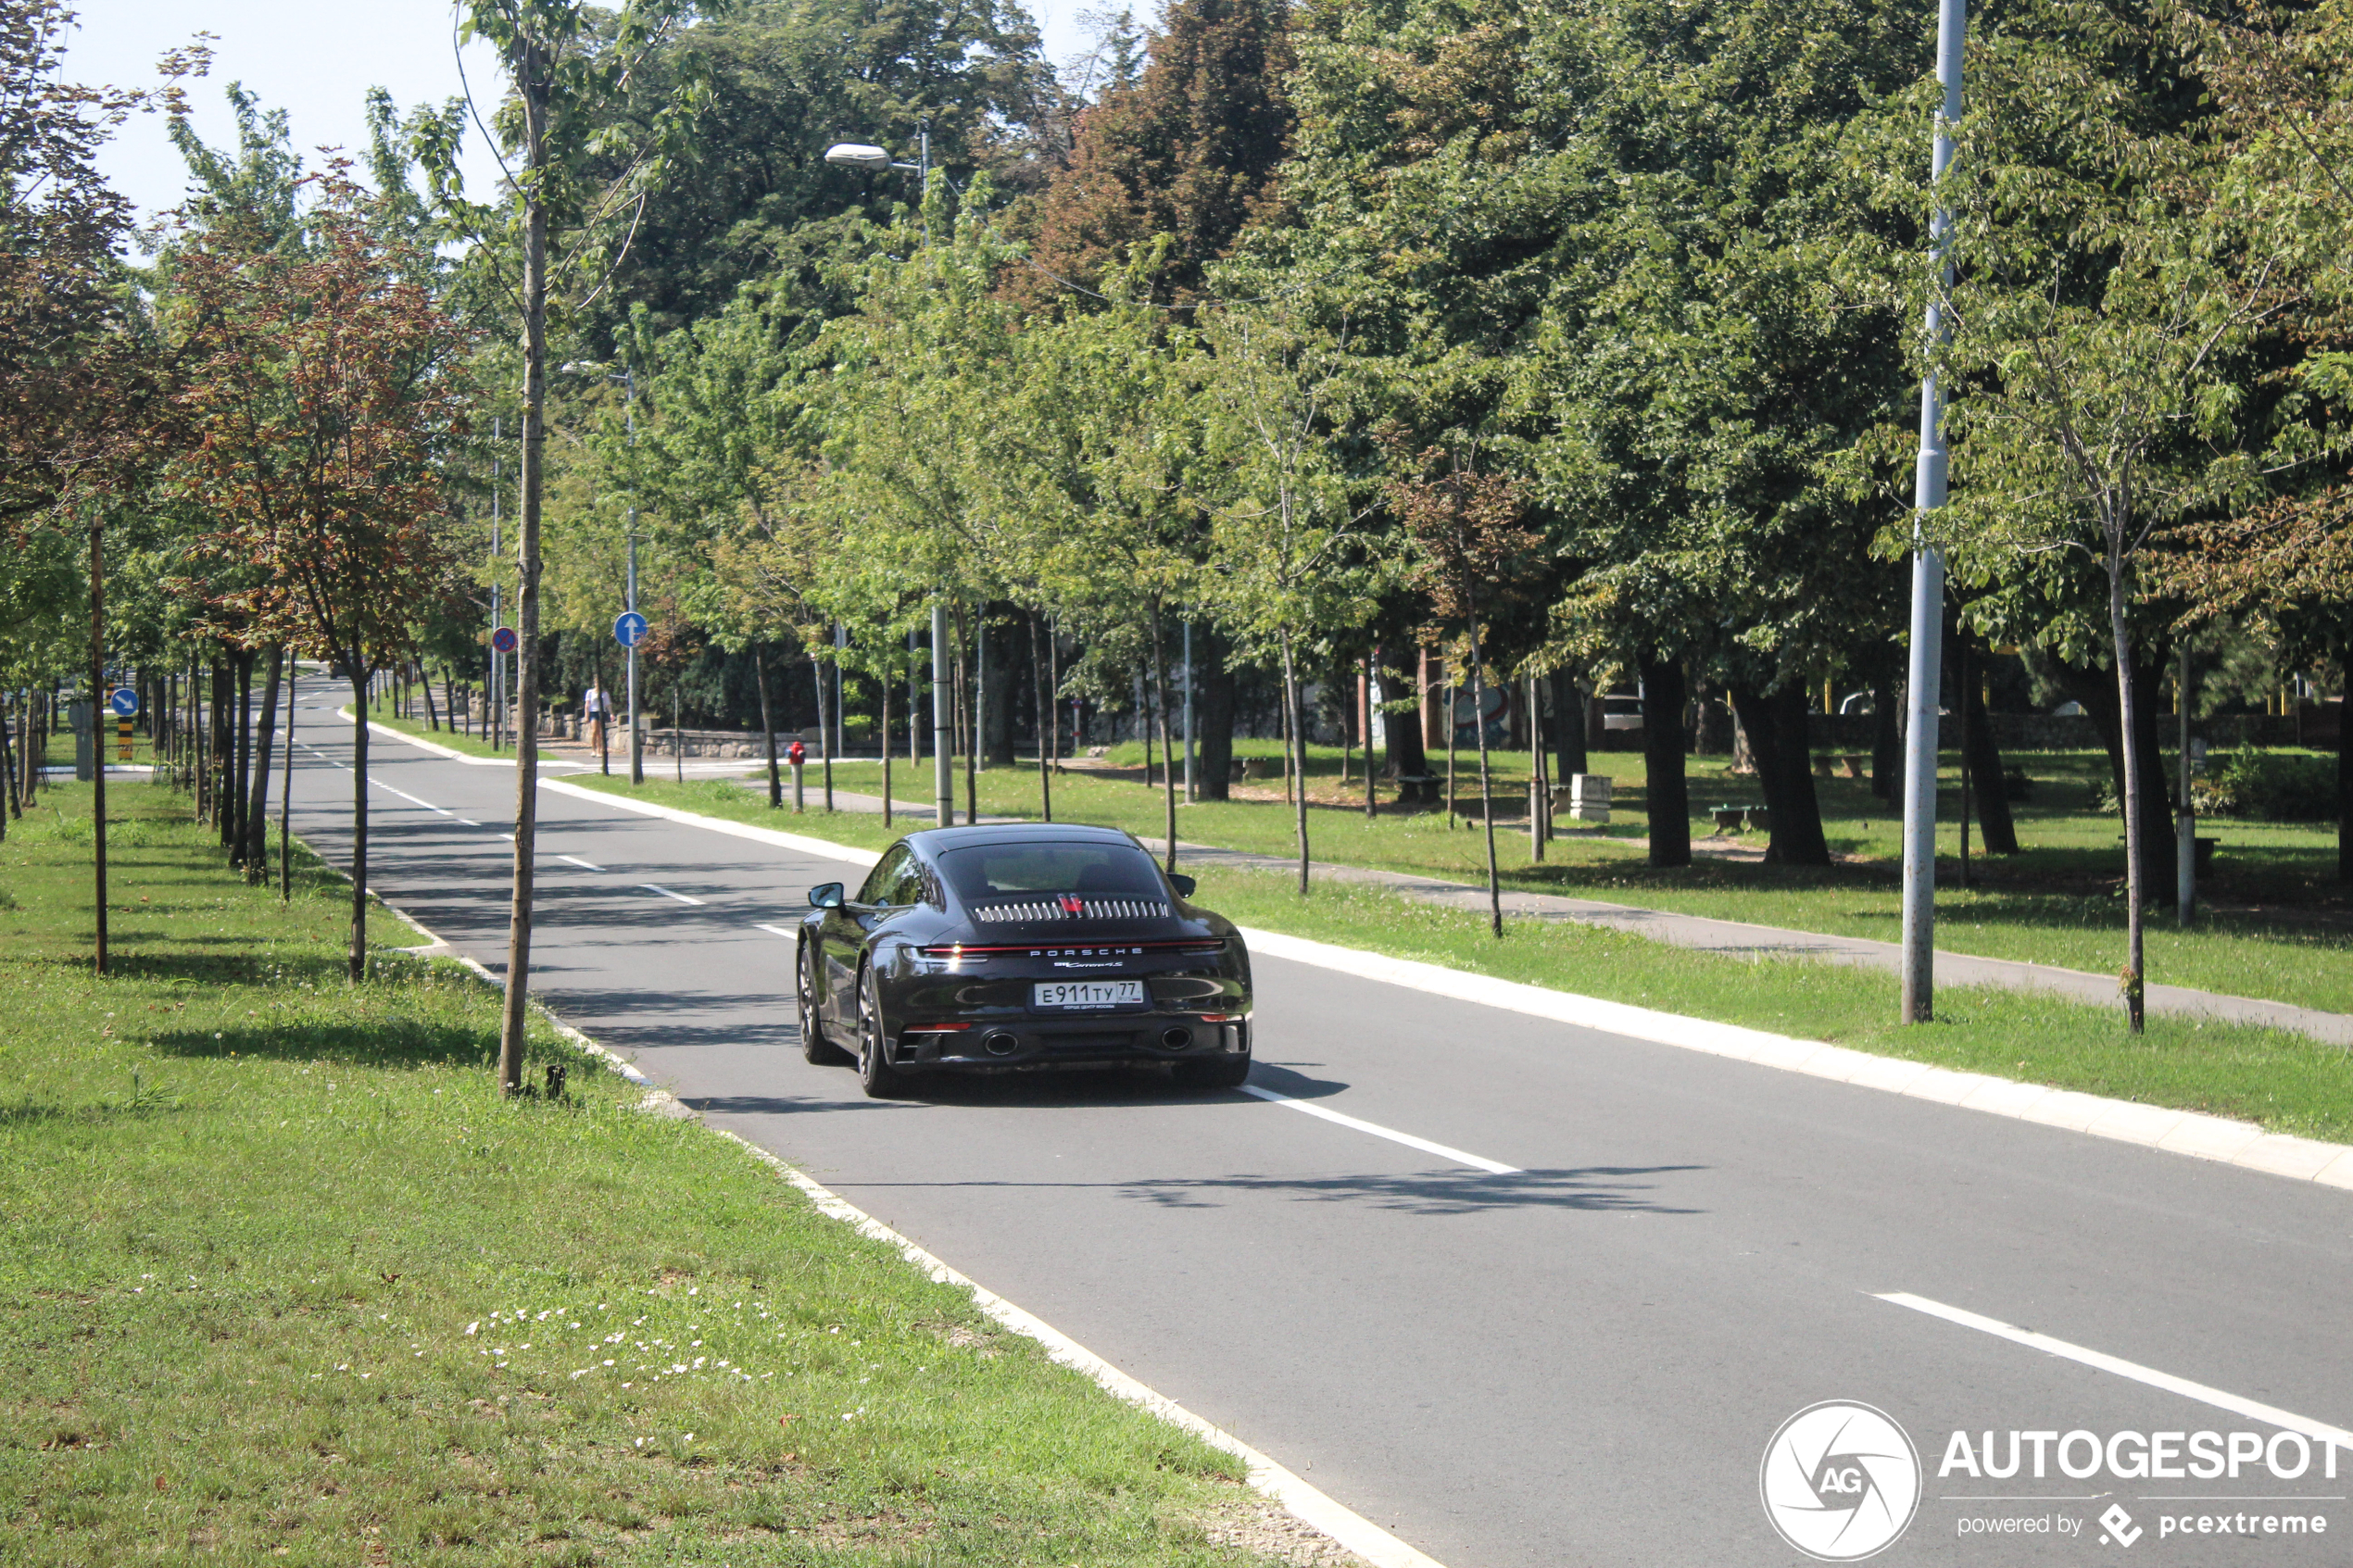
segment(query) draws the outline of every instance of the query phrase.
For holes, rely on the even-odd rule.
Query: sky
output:
[[[152,83],[157,57],[203,31],[215,35],[212,75],[193,86],[193,118],[199,135],[213,146],[233,145],[234,127],[223,93],[229,82],[241,82],[265,107],[287,110],[295,144],[312,164],[317,146],[340,146],[357,157],[366,145],[364,94],[371,86],[385,87],[402,111],[441,102],[461,91],[449,0],[79,0],[81,29],[67,50],[69,79],[127,87]],[[138,205],[143,221],[182,199],[187,171],[156,115],[125,124],[100,161],[113,186]],[[1041,24],[1050,58],[1061,62],[1085,46],[1077,15],[1085,0],[1030,0],[1029,9]],[[466,49],[463,68],[485,113],[497,93],[496,57],[479,43]],[[461,164],[470,194],[485,198],[498,168],[478,135],[470,133]]]

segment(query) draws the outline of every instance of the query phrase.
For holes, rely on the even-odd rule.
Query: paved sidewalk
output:
[[[1746,959],[1767,954],[1901,972],[1899,944],[1793,930],[1567,897],[1505,891],[1501,899],[1504,914],[1516,918],[1568,921],[1624,932],[1681,947]],[[2281,1029],[2342,1047],[2353,1047],[2353,1015],[2166,985],[2151,985],[2144,994],[2147,1010]],[[2097,1006],[2120,1007],[2117,977],[2052,966],[1937,951],[1934,974],[1940,985],[2000,987],[2046,992]],[[1314,861],[1311,874],[1315,878],[1375,885],[1421,902],[1478,913],[1488,907],[1485,887],[1412,873]],[[1180,862],[1234,869],[1295,872],[1296,859],[1194,844],[1179,839]],[[837,809],[879,813],[880,797],[836,791]],[[932,807],[901,802],[897,809],[912,822],[929,818]],[[983,818],[984,822],[1017,821],[1013,818]]]

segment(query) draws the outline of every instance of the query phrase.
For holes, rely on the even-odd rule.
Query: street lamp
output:
[[[642,747],[638,709],[637,651],[634,643],[626,647],[626,694],[629,731],[630,780],[634,787],[644,784]],[[625,414],[629,445],[635,449],[634,399],[634,370],[625,365],[618,374],[595,362],[573,361],[560,367],[566,374],[603,375],[607,380],[623,383],[625,390]],[[627,567],[624,610],[629,613],[636,613],[637,571],[635,525],[637,511],[633,485],[626,523]]]
[[[952,702],[945,659],[949,637],[945,600],[936,600],[931,614],[931,652],[934,718],[935,797],[937,826],[953,825]],[[918,173],[923,194],[927,197],[930,165],[927,123],[919,130],[919,160],[912,164],[892,158],[886,148],[867,144],[841,143],[830,147],[824,156],[829,164],[875,173],[896,170]]]

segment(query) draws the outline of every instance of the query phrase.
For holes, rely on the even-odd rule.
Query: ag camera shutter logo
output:
[[[1920,1499],[1922,1470],[1916,1448],[1899,1424],[1875,1407],[1833,1399],[1806,1408],[1785,1421],[1768,1445],[1760,1469],[1760,1495],[1768,1519],[1788,1545],[1819,1562],[1846,1562],[1870,1557],[1896,1540],[1911,1524]]]

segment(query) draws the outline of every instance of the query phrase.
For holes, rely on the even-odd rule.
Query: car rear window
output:
[[[1164,899],[1167,896],[1151,858],[1130,845],[1077,842],[1042,842],[973,846],[942,852],[938,858],[951,887],[961,900],[969,903],[1009,895],[1044,893],[1098,893]]]

